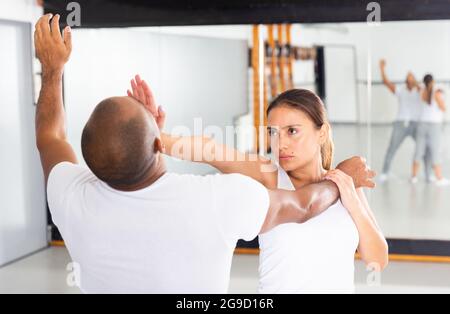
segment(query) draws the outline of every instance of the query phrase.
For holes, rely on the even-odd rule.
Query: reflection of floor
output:
[[[67,278],[70,273],[65,269],[71,260],[65,248],[50,248],[25,259],[0,269],[0,294],[7,293],[79,293],[79,289],[67,286]],[[355,282],[358,293],[450,293],[450,264],[397,263],[391,263],[381,277],[381,285],[375,286],[367,285],[368,274],[361,262],[356,262]],[[229,293],[256,293],[258,282],[258,256],[252,255],[235,255],[233,262]]]
[[[410,170],[414,148],[414,142],[408,138],[400,148],[394,160],[392,167],[395,178],[384,184],[380,184],[370,195],[370,202],[383,230],[387,237],[395,238],[450,240],[450,187],[439,188],[425,182],[423,177],[418,185],[409,184]],[[371,149],[367,145],[369,132],[365,126],[335,125],[333,128],[336,147],[336,162],[354,154],[366,156],[374,170],[381,171],[385,153],[390,137],[391,128],[387,126],[373,126],[371,132]],[[445,176],[450,179],[450,147],[443,147],[443,167]],[[445,130],[444,145],[450,143],[450,125]]]

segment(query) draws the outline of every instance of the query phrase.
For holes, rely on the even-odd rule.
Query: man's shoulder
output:
[[[56,164],[51,170],[49,176],[62,175],[77,174],[94,175],[88,167],[78,164],[73,163],[71,162],[66,161]]]
[[[51,170],[49,174],[47,189],[59,189],[67,186],[74,182],[84,182],[94,180],[98,180],[92,172],[85,166],[65,161],[55,165]]]
[[[85,184],[94,180],[98,180],[87,167],[69,162],[63,162],[56,164],[51,170],[48,179],[46,193],[47,191],[47,199],[53,219],[58,226],[59,227],[63,226],[65,220],[63,219],[70,205],[72,199],[79,197],[79,193],[82,191]]]

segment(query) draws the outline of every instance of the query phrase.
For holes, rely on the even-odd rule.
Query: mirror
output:
[[[321,96],[327,108],[336,146],[335,161],[340,161],[352,155],[366,156],[372,168],[380,174],[377,188],[368,194],[371,205],[386,236],[392,240],[425,240],[450,241],[450,212],[445,208],[449,201],[448,187],[438,187],[435,183],[427,182],[422,169],[418,175],[419,182],[411,183],[411,174],[417,139],[415,131],[401,141],[396,142],[388,180],[382,175],[384,162],[394,129],[411,124],[409,120],[398,124],[399,99],[383,82],[379,64],[382,59],[386,60],[385,74],[398,91],[404,90],[407,73],[412,72],[419,86],[424,90],[423,78],[426,73],[433,74],[436,85],[445,97],[449,92],[450,66],[447,57],[450,51],[450,23],[446,21],[400,22],[384,22],[377,26],[361,23],[325,23],[319,24],[192,26],[95,29],[75,29],[74,34],[75,46],[71,63],[67,67],[65,78],[65,94],[70,140],[79,149],[82,128],[94,105],[108,95],[124,94],[134,74],[139,73],[151,85],[158,101],[169,115],[166,130],[184,135],[197,135],[210,132],[219,141],[230,143],[241,151],[266,153],[267,146],[264,129],[253,132],[241,131],[267,123],[264,112],[270,100],[281,91],[291,88],[303,88],[311,90]],[[441,135],[440,144],[431,138],[428,145],[438,145],[443,177],[450,177],[448,142],[450,134],[445,125],[450,117],[446,113],[440,128],[435,128]],[[174,172],[203,174],[215,172],[211,167],[168,159],[169,169]]]

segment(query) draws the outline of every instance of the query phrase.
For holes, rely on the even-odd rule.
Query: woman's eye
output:
[[[288,134],[293,135],[297,134],[298,133],[297,129],[293,128],[289,128],[288,130]]]
[[[269,129],[269,135],[272,136],[276,136],[278,134],[277,130],[273,129]]]

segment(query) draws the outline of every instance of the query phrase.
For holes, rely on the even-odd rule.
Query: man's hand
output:
[[[375,186],[373,179],[376,175],[375,171],[370,170],[366,163],[366,159],[359,157],[354,157],[344,161],[339,164],[336,168],[340,170],[352,178],[354,182],[355,187],[358,188],[366,187],[367,188],[374,188]]]
[[[64,39],[59,28],[59,22],[60,16],[56,14],[50,22],[51,17],[52,19],[52,14],[47,14],[40,18],[36,25],[34,35],[36,55],[41,62],[44,75],[49,72],[54,73],[52,72],[62,73],[65,64],[69,59],[72,50],[71,31],[70,27],[68,25],[64,30]]]
[[[381,59],[379,65],[380,65],[380,69],[383,70],[385,69],[386,65],[386,61],[383,59]]]
[[[133,98],[142,103],[147,110],[152,114],[160,130],[162,131],[164,127],[166,115],[161,106],[157,106],[153,96],[153,94],[147,83],[143,80],[141,80],[140,76],[136,75],[134,79],[131,80],[131,85],[132,91],[128,90],[127,91],[128,96]]]

